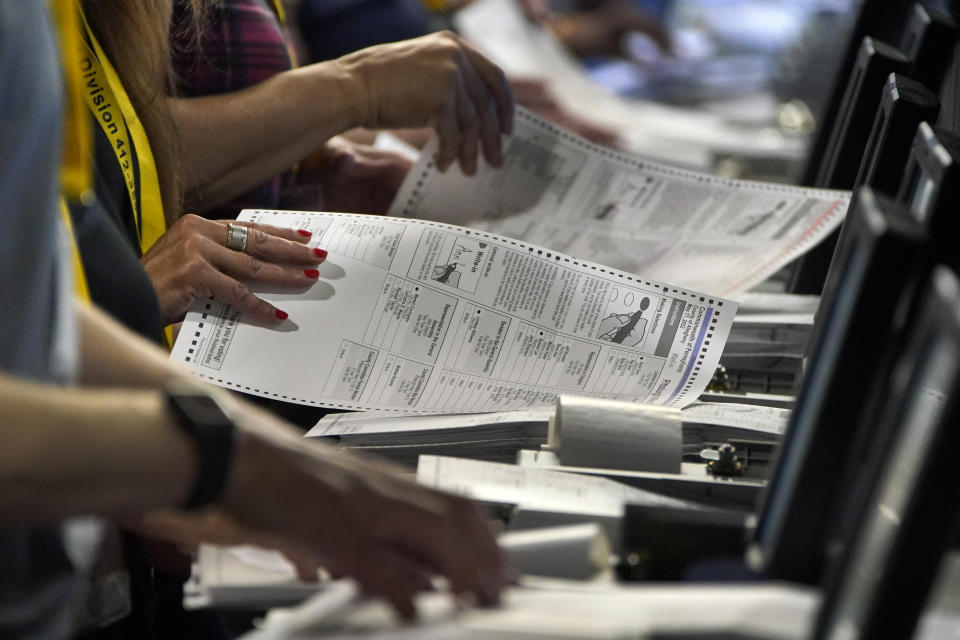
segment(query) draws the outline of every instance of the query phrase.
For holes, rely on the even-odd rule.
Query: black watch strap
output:
[[[178,383],[167,386],[165,390],[168,406],[182,429],[191,439],[196,447],[198,462],[193,488],[182,508],[187,509],[197,509],[217,501],[225,489],[230,469],[234,437],[234,424],[216,399],[210,394],[194,386]]]

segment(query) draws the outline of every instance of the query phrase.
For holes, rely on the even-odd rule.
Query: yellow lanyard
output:
[[[126,183],[142,254],[146,252],[166,230],[161,194],[156,167],[147,135],[115,70],[98,42],[81,9],[80,13],[86,32],[85,49],[80,55],[79,68],[87,106],[108,139],[115,154]]]
[[[285,9],[282,0],[268,0],[268,4],[272,8],[285,41],[285,46],[293,69],[298,66],[298,59],[296,49],[288,35],[287,28],[287,22]]]
[[[92,198],[92,142],[89,121],[82,96],[82,86],[79,75],[75,72],[79,64],[79,23],[74,0],[51,0],[50,5],[59,40],[64,82],[64,123],[60,178],[61,195],[58,206],[62,222],[69,239],[75,296],[85,302],[91,299],[66,200],[87,201]]]
[[[286,27],[286,16],[284,7],[281,0],[270,0],[270,3],[277,17],[279,23],[281,27]]]
[[[86,201],[93,197],[91,190],[93,157],[91,132],[82,94],[81,76],[75,72],[79,65],[80,52],[79,43],[79,21],[74,0],[52,0],[50,4],[53,11],[52,15],[58,33],[65,91],[64,130],[60,175],[61,190],[68,199]]]

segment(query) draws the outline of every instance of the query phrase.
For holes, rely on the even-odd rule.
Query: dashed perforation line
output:
[[[515,117],[523,120],[536,128],[552,133],[563,140],[584,150],[612,159],[636,169],[666,176],[739,189],[748,189],[788,195],[802,195],[830,199],[836,199],[838,191],[808,189],[766,182],[742,180],[737,180],[699,173],[650,162],[597,145],[525,111],[518,110]],[[411,192],[403,209],[403,216],[409,216],[424,192],[424,185],[436,165],[431,159],[426,164],[417,179],[416,186]]]
[[[466,235],[478,236],[488,240],[534,252],[546,259],[561,260],[572,265],[625,279],[637,284],[659,290],[668,295],[673,294],[714,307],[714,314],[705,340],[713,339],[713,331],[719,320],[725,301],[694,292],[677,289],[673,287],[635,277],[628,273],[606,268],[595,264],[560,255],[520,241],[474,229],[465,229],[444,223],[409,218],[407,222],[435,228],[448,232],[464,231]],[[326,401],[322,402],[310,399],[284,395],[217,378],[194,370],[195,375],[226,386],[260,395],[318,407],[351,410],[364,410],[370,406]],[[697,357],[697,361],[691,376],[684,388],[678,395],[677,399],[683,398],[693,386],[697,379],[708,349],[703,347]],[[287,212],[272,210],[256,210],[257,215],[287,215]],[[338,218],[353,218],[362,219],[370,217],[356,214],[337,214]],[[190,348],[190,352],[183,360],[189,364],[194,350]],[[383,409],[390,412],[405,413],[409,411],[397,409]],[[194,334],[194,338],[201,338],[202,331],[197,330]],[[205,325],[202,321],[197,324],[198,330]],[[211,306],[207,303],[205,311],[209,311]]]

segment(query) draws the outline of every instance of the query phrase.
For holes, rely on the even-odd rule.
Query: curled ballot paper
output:
[[[490,233],[427,221],[350,214],[246,210],[238,220],[312,231],[309,245],[329,251],[313,285],[297,291],[257,290],[259,295],[290,315],[276,326],[256,325],[231,306],[209,298],[197,301],[186,318],[170,357],[210,382],[242,392],[300,404],[354,410],[384,410],[396,413],[439,413],[508,410],[552,404],[560,392],[680,406],[696,400],[713,375],[738,305],[731,301],[626,273]]]
[[[806,188],[770,183],[728,179],[651,162],[647,158],[602,148],[518,106],[513,134],[505,143],[501,169],[481,164],[475,176],[466,176],[455,166],[441,174],[433,161],[436,139],[432,140],[408,174],[391,207],[391,215],[456,223],[536,244],[632,273],[722,296],[738,295],[764,280],[821,241],[840,225],[850,200],[849,192]]]
[[[677,409],[570,395],[561,395],[557,402],[556,414],[551,423],[547,441],[563,466],[587,467],[667,473],[679,473],[681,466],[682,434],[681,412]]]

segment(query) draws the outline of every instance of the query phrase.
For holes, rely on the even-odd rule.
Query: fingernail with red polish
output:
[[[317,257],[321,259],[325,259],[328,255],[328,253],[326,250],[318,248],[314,248],[314,253]]]
[[[319,278],[320,272],[316,269],[307,269],[303,271],[305,275],[310,278],[315,278],[313,279]]]
[[[275,310],[275,315],[278,319],[283,320],[287,319],[288,317],[288,313],[278,309]]]
[[[312,236],[312,232],[308,230],[302,229],[300,229],[296,231],[302,236],[308,237]]]

